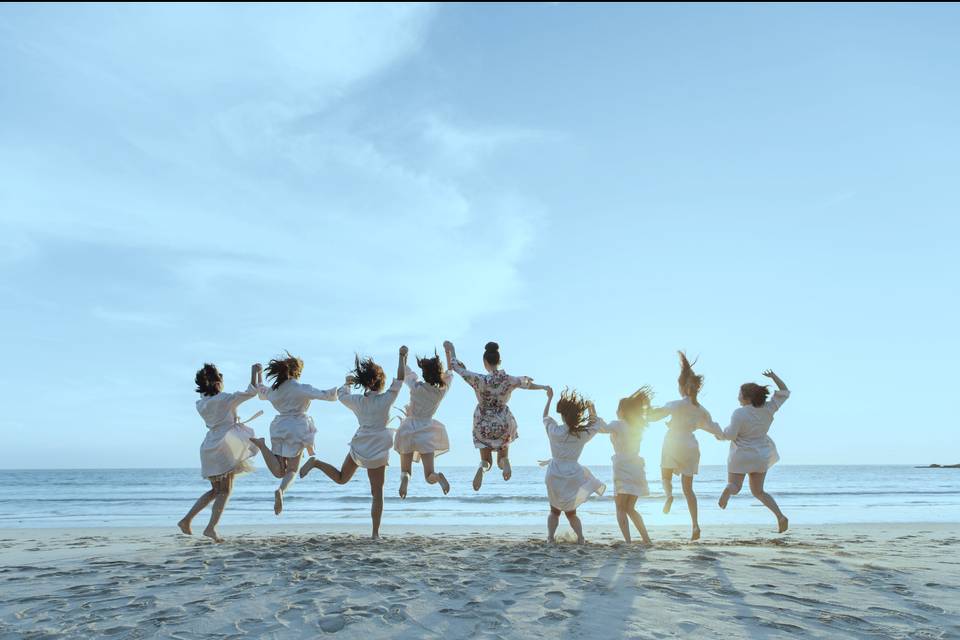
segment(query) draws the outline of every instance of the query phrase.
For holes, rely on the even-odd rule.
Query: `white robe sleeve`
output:
[[[336,387],[325,390],[320,390],[310,385],[302,384],[301,389],[310,399],[328,401],[337,401],[339,389]]]
[[[251,383],[246,390],[237,392],[230,394],[229,404],[235,408],[244,402],[258,395],[258,388]]]
[[[778,389],[773,395],[765,404],[764,406],[768,408],[772,413],[776,413],[783,404],[790,396],[790,390],[782,390]]]
[[[258,398],[262,400],[268,400],[267,396],[271,389],[264,385],[260,384],[256,386],[256,390]]]
[[[405,368],[405,376],[403,382],[411,391],[415,389],[419,379],[417,375],[414,370],[407,365]]]
[[[337,389],[337,398],[340,402],[353,411],[355,411],[357,406],[357,400],[359,396],[350,392],[350,386],[345,384]]]
[[[738,409],[733,412],[730,419],[730,424],[722,430],[725,438],[725,439],[733,441],[737,436],[741,427],[740,410]]]

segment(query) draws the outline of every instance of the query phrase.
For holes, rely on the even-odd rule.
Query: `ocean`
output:
[[[196,469],[105,469],[101,470],[0,470],[0,528],[150,526],[172,526],[209,486]],[[767,476],[767,490],[776,498],[793,525],[839,523],[960,522],[960,469],[927,469],[904,466],[777,466]],[[388,468],[384,524],[477,525],[541,525],[549,511],[541,467],[515,467],[512,481],[504,482],[496,469],[486,475],[484,487],[476,494],[470,485],[476,467],[442,467],[452,486],[450,494],[443,497],[438,486],[427,485],[417,464],[406,501],[398,498],[399,467]],[[277,482],[264,468],[236,479],[235,490],[220,524],[364,524],[369,521],[369,486],[363,469],[345,486],[336,485],[315,469],[304,481],[298,479],[286,496],[285,511],[278,519],[272,512],[272,494]],[[722,512],[715,503],[727,480],[724,466],[703,466],[693,486],[699,497],[701,525],[773,524],[773,516],[751,496],[747,487]],[[647,469],[651,496],[639,499],[638,508],[649,526],[690,524],[678,480],[673,485],[677,497],[670,515],[661,514],[663,493],[657,469]],[[610,486],[603,497],[594,497],[578,510],[586,525],[602,519],[613,522],[612,473],[610,466],[593,465],[591,471]],[[197,524],[206,520],[206,511],[199,516]]]

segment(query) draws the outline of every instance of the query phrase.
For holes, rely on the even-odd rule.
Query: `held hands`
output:
[[[252,372],[254,373],[258,373],[262,372],[263,369],[262,364],[258,363],[254,363],[251,368]]]
[[[544,388],[547,394],[548,399],[552,399],[554,395],[554,392],[551,386],[547,385]]]
[[[406,358],[408,354],[408,347],[404,345],[400,347],[399,351],[399,355],[404,358]]]
[[[356,381],[356,377],[352,375],[347,375],[345,379],[345,385],[350,386],[354,385]]]
[[[448,340],[447,340],[443,342],[443,347],[445,351],[449,353],[453,350],[453,343]]]

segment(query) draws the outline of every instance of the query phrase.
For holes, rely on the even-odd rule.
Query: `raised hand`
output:
[[[399,352],[400,356],[405,358],[408,354],[408,347],[404,345],[400,347]]]
[[[771,369],[767,369],[762,372],[762,375],[769,378],[773,379],[777,376],[776,375]]]
[[[449,340],[445,340],[443,343],[443,347],[445,351],[450,352],[453,348],[453,344]]]

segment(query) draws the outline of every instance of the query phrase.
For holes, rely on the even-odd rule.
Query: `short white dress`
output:
[[[394,430],[386,427],[390,420],[390,410],[396,400],[403,382],[395,378],[387,391],[379,394],[368,392],[361,394],[350,393],[350,385],[344,385],[337,390],[339,401],[353,411],[357,418],[359,427],[350,443],[350,456],[359,467],[370,469],[380,468],[388,465],[390,451],[393,446]]]
[[[640,497],[649,495],[649,489],[645,472],[645,459],[639,455],[639,451],[644,431],[642,428],[634,428],[626,422],[621,420],[615,420],[600,427],[600,432],[609,434],[616,454],[611,458],[612,462],[615,495],[631,495]]]
[[[693,432],[701,428],[716,436],[723,436],[723,432],[712,419],[708,411],[701,406],[694,404],[688,397],[665,404],[663,407],[650,411],[651,420],[658,420],[669,415],[668,430],[663,443],[661,462],[661,469],[672,469],[674,475],[697,475],[699,468],[700,452],[698,442]]]
[[[733,412],[729,426],[723,430],[725,438],[731,440],[728,461],[728,472],[742,474],[766,472],[780,459],[774,442],[768,435],[768,431],[772,424],[775,413],[790,396],[789,390],[777,390],[760,408],[749,405],[740,407]]]
[[[250,384],[247,390],[233,393],[218,393],[212,396],[205,396],[196,401],[196,407],[208,430],[200,449],[201,473],[204,478],[213,478],[231,473],[238,474],[249,472],[254,468],[248,460],[259,451],[248,438],[255,437],[255,431],[238,421],[236,409],[242,403],[257,395],[257,388]]]
[[[305,448],[310,455],[314,455],[314,447],[316,428],[313,420],[307,413],[312,400],[336,401],[337,397],[337,387],[322,391],[292,378],[281,383],[276,389],[262,385],[258,387],[259,397],[270,402],[279,413],[272,421],[270,426],[271,450],[275,455],[291,458],[299,456]]]
[[[532,381],[529,377],[518,377],[509,375],[502,370],[498,370],[490,374],[479,374],[466,369],[462,362],[453,359],[451,366],[475,392],[478,403],[473,415],[473,440],[476,448],[502,449],[518,437],[517,423],[507,404],[514,390],[518,388],[528,388]]]
[[[578,436],[570,433],[566,426],[560,425],[551,417],[546,417],[543,422],[550,442],[552,457],[547,463],[545,479],[549,501],[552,507],[561,511],[573,511],[594,493],[602,496],[606,489],[606,485],[595,478],[589,469],[579,464],[578,460],[585,445],[597,432],[603,421],[593,422],[589,428]]]
[[[450,448],[448,436],[445,426],[433,417],[453,380],[453,375],[449,370],[442,375],[443,386],[438,387],[420,380],[411,368],[406,367],[404,383],[410,388],[410,401],[405,410],[406,416],[398,428],[395,436],[394,449],[401,454],[413,454],[413,462],[418,462],[422,454],[433,453],[436,457],[447,452]]]

